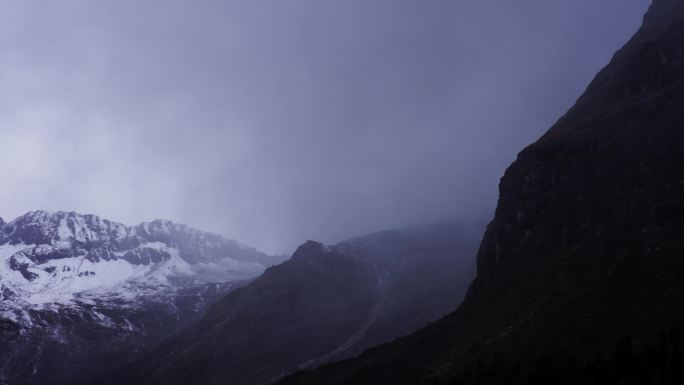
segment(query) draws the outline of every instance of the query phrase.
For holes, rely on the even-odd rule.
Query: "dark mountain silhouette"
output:
[[[484,225],[463,225],[443,224],[382,232],[329,246],[310,241],[300,246],[289,261],[270,268],[260,277],[246,287],[234,291],[213,306],[203,319],[135,361],[118,369],[97,383],[156,384],[261,384],[272,382],[293,371],[356,355],[369,347],[412,332],[456,308],[461,301],[475,273],[474,257]]]
[[[499,201],[494,220],[490,223],[478,254],[478,273],[462,306],[454,313],[410,336],[373,349],[358,357],[291,376],[280,383],[285,385],[306,384],[668,384],[684,382],[681,328],[684,324],[684,96],[684,0],[654,0],[641,29],[594,80],[574,107],[538,141],[522,151],[501,180]]]

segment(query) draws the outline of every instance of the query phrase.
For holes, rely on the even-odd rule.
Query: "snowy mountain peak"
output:
[[[112,293],[136,295],[132,287],[161,288],[185,287],[212,282],[220,282],[247,278],[260,274],[272,259],[259,251],[223,237],[164,220],[157,220],[130,227],[92,215],[84,215],[73,212],[32,211],[0,227],[0,289],[8,295],[27,303],[40,306],[51,303],[68,303],[77,298]]]
[[[42,211],[32,211],[17,218],[6,225],[0,234],[0,245],[8,243],[13,245],[20,244],[54,244],[60,242],[66,242],[70,244],[77,242],[83,244],[121,240],[129,235],[129,229],[122,224],[106,220],[94,215],[83,215],[73,212],[65,212],[61,211],[53,213]]]

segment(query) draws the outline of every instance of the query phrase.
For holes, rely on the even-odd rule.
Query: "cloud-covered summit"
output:
[[[129,224],[162,216],[241,240],[270,252],[291,252],[304,238],[331,242],[378,229],[447,217],[478,218],[491,215],[498,179],[519,148],[533,140],[563,112],[608,57],[637,28],[649,0],[572,0],[500,2],[360,0],[341,1],[186,1],[142,2],[130,0],[104,3],[87,1],[29,2],[16,0],[0,3],[0,162],[2,169],[0,212],[7,219],[35,209],[93,212]]]

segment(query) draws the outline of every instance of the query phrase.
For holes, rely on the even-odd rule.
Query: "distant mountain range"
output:
[[[35,211],[0,226],[0,283],[3,292],[0,307],[0,383],[19,384],[176,383],[201,384],[228,381],[237,384],[259,384],[276,380],[298,369],[315,367],[337,359],[354,356],[369,347],[409,333],[446,314],[460,303],[475,272],[474,257],[484,225],[443,224],[386,231],[327,246],[311,241],[300,246],[289,261],[267,268],[278,260],[233,241],[178,224],[160,220],[129,227],[94,216],[74,213]]]
[[[0,337],[0,382],[19,383],[45,383],[46,379],[53,381],[56,375],[67,377],[78,371],[86,372],[97,367],[87,363],[100,358],[142,349],[148,344],[201,314],[207,306],[222,295],[260,274],[269,266],[280,260],[231,240],[167,221],[159,220],[130,227],[95,216],[66,212],[34,211],[7,223],[0,221]]]

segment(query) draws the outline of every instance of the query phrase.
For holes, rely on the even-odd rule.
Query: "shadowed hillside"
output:
[[[684,286],[681,279],[684,269],[684,222],[684,0],[655,0],[639,32],[598,75],[578,102],[546,135],[520,153],[501,180],[499,202],[494,220],[490,223],[478,255],[478,274],[462,307],[441,321],[399,341],[370,350],[357,359],[340,362],[288,378],[281,384],[386,384],[675,383],[682,379],[680,327],[684,324]]]

